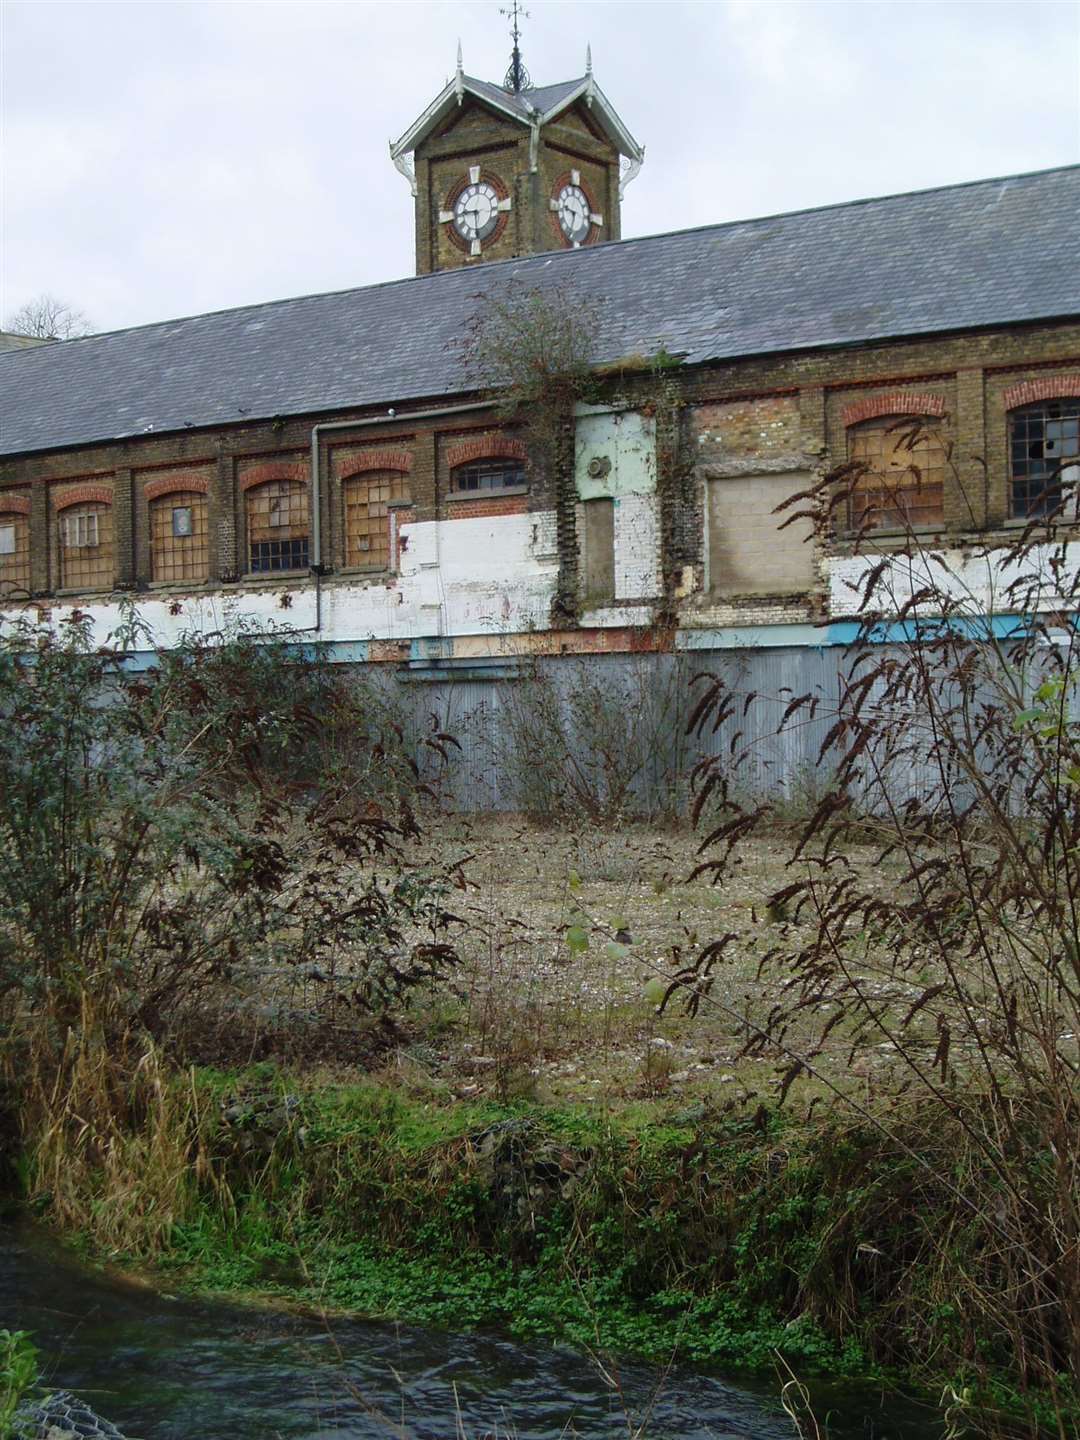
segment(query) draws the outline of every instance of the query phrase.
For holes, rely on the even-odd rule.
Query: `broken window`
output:
[[[944,521],[943,506],[946,453],[939,422],[918,417],[891,418],[859,424],[848,431],[848,459],[860,467],[851,492],[851,529],[873,528],[900,529],[940,526]]]
[[[204,582],[209,576],[209,546],[207,496],[199,492],[180,491],[161,496],[150,503],[151,578],[155,582]]]
[[[250,571],[255,574],[303,570],[309,567],[309,506],[307,485],[302,482],[291,480],[273,480],[254,486],[247,493],[247,521]]]
[[[1077,490],[1080,486],[1080,397],[1045,401],[1011,412],[1009,419],[1011,494],[1010,514],[1016,519],[1051,515],[1060,511],[1069,519],[1077,517]]]
[[[342,485],[342,498],[344,511],[345,563],[347,567],[386,570],[396,567],[396,508],[411,505],[409,476],[401,471],[368,472],[348,479]]]
[[[112,506],[103,502],[92,502],[64,510],[59,517],[59,584],[63,589],[99,589],[111,586],[114,577],[113,532]]]

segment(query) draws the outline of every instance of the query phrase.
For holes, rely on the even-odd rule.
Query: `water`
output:
[[[50,1386],[72,1390],[132,1437],[148,1440],[380,1440],[396,1436],[416,1440],[572,1440],[627,1440],[644,1420],[647,1440],[792,1440],[795,1431],[777,1407],[776,1386],[733,1385],[712,1375],[625,1363],[615,1376],[575,1350],[540,1343],[518,1344],[498,1337],[335,1319],[330,1324],[271,1311],[161,1296],[116,1277],[86,1269],[34,1229],[22,1228],[0,1232],[0,1326],[33,1330]],[[926,1410],[886,1394],[822,1387],[814,1398],[819,1417],[829,1416],[829,1440],[932,1440],[941,1433]]]

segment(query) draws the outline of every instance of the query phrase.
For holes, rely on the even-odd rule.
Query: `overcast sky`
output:
[[[460,36],[467,74],[498,81],[506,70],[510,40],[497,3],[57,3],[2,0],[3,235],[0,316],[46,290],[80,308],[102,329],[407,276],[413,272],[412,199],[386,152],[451,77]],[[530,0],[522,53],[536,84],[582,75],[586,42],[591,42],[596,80],[647,153],[643,171],[626,193],[622,233],[631,236],[1060,165],[1080,160],[1080,0],[1027,0],[1023,3],[819,3],[815,0],[720,0],[710,3],[579,3],[574,0]]]

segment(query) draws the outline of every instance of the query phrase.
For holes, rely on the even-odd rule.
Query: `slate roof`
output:
[[[341,292],[273,302],[0,354],[0,453],[11,454],[285,415],[321,413],[460,394],[476,385],[463,366],[459,343],[482,293],[514,287],[556,288],[592,297],[599,317],[593,348],[597,363],[665,348],[696,363],[1080,314],[1080,165],[1071,167],[487,264]]]
[[[582,86],[586,77],[579,78],[550,85],[535,87],[520,93],[511,92],[496,84],[471,77],[465,77],[470,87],[483,96],[502,106],[516,110],[523,118],[529,119],[537,112],[545,114]]]

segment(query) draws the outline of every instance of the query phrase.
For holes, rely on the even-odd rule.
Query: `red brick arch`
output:
[[[0,493],[0,513],[15,513],[28,516],[31,511],[31,502],[29,498],[22,495],[7,493]]]
[[[408,473],[413,469],[413,457],[411,452],[403,450],[376,450],[350,459],[344,463],[340,478],[344,480],[372,471],[392,471]]]
[[[102,503],[110,505],[113,503],[113,493],[111,487],[96,485],[82,485],[59,496],[55,502],[55,509],[60,510],[79,504],[92,503]]]
[[[1004,392],[1003,398],[1005,410],[1010,410],[1046,399],[1065,398],[1080,398],[1080,372],[1068,375],[1048,376],[1022,382],[1009,387]]]
[[[209,490],[209,481],[180,472],[174,472],[144,483],[144,493],[147,500],[154,500],[170,493],[191,492],[207,495]]]
[[[271,481],[287,480],[303,482],[307,481],[307,468],[302,462],[269,462],[255,466],[245,473],[238,484],[241,492],[247,491],[255,486]]]
[[[527,459],[526,447],[522,441],[506,437],[492,436],[469,440],[449,448],[447,452],[447,463],[450,469],[482,459],[497,458],[511,458],[523,461]]]
[[[841,417],[843,426],[847,428],[866,420],[874,418],[904,415],[942,417],[946,414],[944,397],[928,393],[903,392],[893,392],[865,398],[848,405],[843,409]]]

